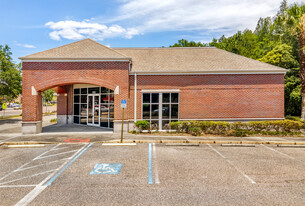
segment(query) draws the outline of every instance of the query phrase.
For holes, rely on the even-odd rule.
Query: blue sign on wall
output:
[[[91,174],[119,174],[123,165],[122,163],[115,163],[111,164],[107,163],[103,163],[101,164],[96,164],[94,168],[90,173]]]

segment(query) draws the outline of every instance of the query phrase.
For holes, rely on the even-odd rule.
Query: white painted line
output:
[[[237,167],[228,159],[222,154],[217,150],[209,144],[207,145],[220,156],[228,163],[234,168],[248,180],[253,184],[256,184],[256,182],[247,175]]]
[[[52,172],[57,170],[59,169],[52,169],[54,170],[49,170],[44,172],[38,173],[37,173],[33,175],[28,176],[16,179],[5,182],[0,183],[0,185],[3,185],[9,183],[14,182],[25,179],[32,177],[38,176],[44,174]]]
[[[82,145],[78,144],[74,144],[69,146],[63,147],[52,149],[50,151],[60,150],[74,147],[79,146],[84,146]],[[73,143],[68,143],[71,144]]]
[[[16,172],[25,170],[34,168],[47,165],[53,164],[53,163],[65,160],[68,160],[72,158],[70,157],[68,158],[67,158],[56,160],[50,162],[46,162],[46,163],[33,166],[19,169],[13,171],[15,171]]]
[[[209,147],[220,156],[225,159],[226,159],[226,157],[222,155],[222,154],[209,144],[208,145]]]
[[[20,166],[20,167],[4,176],[1,178],[0,177],[0,181],[4,179],[9,176],[15,172],[17,171],[15,170],[18,170],[31,163],[38,157],[48,152],[49,152],[49,150],[45,152],[44,152],[41,154],[37,156],[37,157],[30,161]],[[54,148],[60,145],[55,145],[57,146],[53,147]]]
[[[29,193],[14,206],[25,206],[27,205],[39,195],[47,186],[37,186]]]
[[[255,147],[255,144],[221,144],[222,147]]]
[[[270,150],[280,154],[291,159],[295,160],[295,158],[286,154],[272,148],[268,147],[263,144],[261,144],[262,146]]]
[[[63,163],[60,167],[56,169],[56,171],[55,171],[48,176],[41,182],[29,193],[15,205],[18,206],[25,206],[27,205],[39,195],[47,186],[43,186],[44,183],[48,181],[51,177],[55,175],[58,170],[61,170],[69,161],[68,159],[67,161]],[[86,143],[83,147],[78,150],[75,154],[70,157],[73,158],[83,150],[87,145]]]
[[[155,165],[154,163],[155,173],[155,182],[156,184],[160,184],[160,181],[158,173],[158,166],[157,162],[156,147],[154,142],[153,145],[153,155],[154,161]]]
[[[1,185],[0,188],[14,188],[29,187],[35,187],[38,185]]]
[[[55,175],[57,171],[54,171],[54,172],[44,179],[39,185],[42,185],[46,182],[53,176]],[[88,144],[86,144],[75,153],[70,157],[72,159],[80,153]],[[60,170],[64,167],[65,167],[65,165],[69,163],[69,159],[63,163],[63,164],[57,169]]]
[[[43,144],[26,144],[22,145],[8,145],[8,148],[31,148],[36,147],[34,148],[39,147],[45,147],[45,145]]]
[[[19,134],[18,136],[14,136],[0,141],[0,143],[4,143],[4,141],[5,141],[19,137],[21,136]]]
[[[101,145],[106,146],[135,146],[138,144],[134,143],[104,143]]]
[[[40,158],[40,157],[49,152],[53,149],[54,149],[61,145],[61,144],[62,143],[58,144],[53,147],[49,150],[46,151],[38,156],[31,161],[33,161]]]
[[[41,159],[57,156],[60,155],[74,152],[79,151],[77,150],[72,150],[70,151],[64,152],[51,155],[46,156],[42,156],[38,158],[34,158],[36,159],[34,160]]]

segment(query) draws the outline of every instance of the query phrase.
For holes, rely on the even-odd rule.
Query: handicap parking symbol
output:
[[[119,174],[123,165],[122,163],[113,163],[111,164],[107,163],[103,163],[101,164],[96,164],[94,168],[90,173],[91,174]]]

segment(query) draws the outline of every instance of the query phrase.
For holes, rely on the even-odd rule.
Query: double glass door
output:
[[[88,97],[88,101],[87,120],[87,124],[93,126],[100,126],[100,105],[100,95],[98,94],[89,94]]]

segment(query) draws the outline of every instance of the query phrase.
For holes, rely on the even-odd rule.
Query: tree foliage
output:
[[[52,101],[53,97],[54,91],[53,89],[48,89],[50,90],[46,90],[42,93],[43,99],[47,102],[48,102]]]
[[[11,56],[12,54],[9,47],[6,45],[4,46],[0,45],[0,80],[5,82],[7,84],[0,84],[0,92],[1,98],[5,101],[10,102],[14,99],[18,97],[19,93],[20,95],[22,91],[22,86],[21,81],[22,83],[21,70],[21,65],[16,65],[18,64],[13,63]]]
[[[203,44],[201,45],[215,47],[247,57],[284,68],[289,69],[285,77],[285,115],[301,116],[301,104],[302,100],[301,95],[301,80],[299,75],[300,69],[300,49],[305,53],[305,48],[300,48],[299,39],[302,28],[301,27],[301,18],[305,12],[305,4],[296,4],[288,5],[287,0],[283,0],[277,13],[272,17],[260,18],[254,31],[247,29],[243,31],[239,31],[234,35],[227,37],[223,35],[218,39],[214,38],[209,44]],[[191,44],[186,40],[182,39],[171,47],[183,47],[198,46],[195,42]]]

